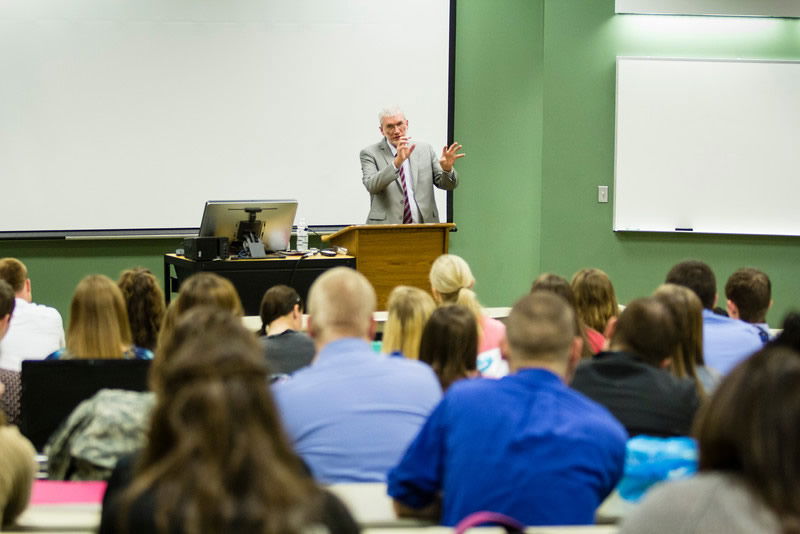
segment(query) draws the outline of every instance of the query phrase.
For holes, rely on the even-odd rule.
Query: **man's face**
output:
[[[408,122],[402,113],[385,117],[381,120],[380,131],[393,146],[397,146],[398,143],[401,137],[406,136],[408,126]]]

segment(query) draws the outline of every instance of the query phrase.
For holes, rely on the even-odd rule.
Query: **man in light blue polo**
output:
[[[667,275],[666,282],[688,287],[697,294],[703,304],[703,354],[705,365],[724,375],[739,363],[763,347],[765,341],[757,327],[741,320],[716,314],[713,310],[717,302],[716,278],[710,267],[702,261],[690,260],[675,264]]]
[[[384,482],[389,469],[395,465],[441,397],[439,382],[430,367],[421,362],[376,354],[369,345],[375,331],[373,316],[376,304],[375,291],[364,276],[354,270],[342,267],[329,270],[317,279],[310,289],[308,303],[309,313],[308,330],[316,345],[317,354],[312,365],[298,371],[288,381],[275,385],[274,392],[287,431],[296,449],[310,468],[315,478],[321,483],[355,482]]]

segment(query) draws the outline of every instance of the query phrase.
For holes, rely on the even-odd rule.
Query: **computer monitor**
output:
[[[200,237],[226,237],[231,244],[241,243],[244,239],[251,235],[262,241],[266,250],[276,251],[288,249],[292,228],[297,208],[297,200],[249,200],[245,201],[206,201],[199,234]]]

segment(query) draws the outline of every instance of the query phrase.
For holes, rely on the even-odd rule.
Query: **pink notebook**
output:
[[[36,480],[33,485],[32,494],[30,502],[32,504],[75,503],[101,503],[105,491],[106,485],[106,481],[62,481]]]

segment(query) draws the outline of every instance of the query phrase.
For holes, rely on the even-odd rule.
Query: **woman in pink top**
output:
[[[468,265],[464,259],[456,255],[446,254],[439,257],[434,261],[429,275],[433,296],[438,304],[458,304],[467,308],[474,314],[479,326],[479,354],[495,349],[499,349],[501,339],[505,336],[505,325],[501,322],[486,315],[483,310],[473,289],[475,280]]]

